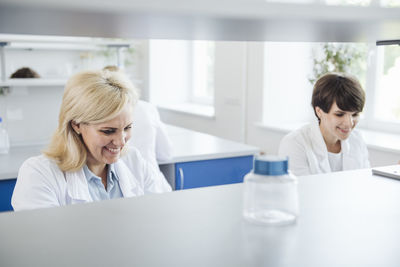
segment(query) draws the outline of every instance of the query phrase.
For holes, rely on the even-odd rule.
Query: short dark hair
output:
[[[327,73],[317,80],[314,86],[311,104],[318,119],[320,122],[320,120],[316,113],[315,108],[318,107],[322,109],[325,113],[329,112],[334,102],[336,102],[337,106],[343,111],[362,112],[365,102],[365,93],[361,85],[357,79],[351,75],[338,73]]]
[[[13,73],[10,77],[11,78],[40,78],[40,77],[35,71],[28,67],[22,67]]]

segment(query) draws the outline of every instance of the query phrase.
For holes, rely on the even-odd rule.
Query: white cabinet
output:
[[[125,66],[125,71],[129,73],[134,83],[139,85],[141,74],[133,70],[141,63],[136,60],[138,47],[142,44],[134,41],[129,41],[118,39],[80,38],[19,35],[0,34],[0,116],[4,118],[6,127],[10,137],[11,146],[22,146],[48,143],[54,130],[57,126],[58,114],[62,98],[64,85],[71,75],[82,70],[95,69],[100,69],[107,65],[114,65]],[[41,78],[30,78],[10,79],[11,74],[21,67],[29,67],[39,74]],[[128,61],[133,63],[129,66]]]
[[[4,88],[17,87],[39,87],[59,86],[63,87],[68,77],[72,74],[84,69],[100,69],[107,65],[116,65],[123,68],[126,54],[130,55],[131,44],[104,39],[86,38],[54,37],[42,37],[41,39],[37,37],[27,36],[0,35],[0,87]],[[40,78],[9,79],[13,72],[22,67],[29,67],[40,75]]]

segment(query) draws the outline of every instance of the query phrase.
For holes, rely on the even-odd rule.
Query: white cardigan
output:
[[[289,168],[296,176],[331,172],[328,156],[328,151],[318,124],[308,124],[286,135],[281,141],[279,148],[279,155],[289,157]],[[359,132],[353,130],[348,138],[341,142],[342,153],[343,153],[342,161],[343,170],[348,170],[364,168],[369,168],[370,164],[368,158],[368,151],[366,145]]]
[[[83,168],[77,171],[71,172],[62,172],[54,161],[42,155],[26,159],[20,169],[12,198],[12,205],[15,211],[40,208],[60,206],[78,203],[92,202]],[[138,196],[147,193],[158,193],[171,191],[171,188],[161,173],[143,159],[139,152],[132,147],[126,155],[115,163],[115,170],[119,178],[119,182],[123,196],[128,197]]]

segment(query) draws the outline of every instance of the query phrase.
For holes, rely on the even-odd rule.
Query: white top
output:
[[[341,152],[337,153],[328,152],[328,158],[329,162],[332,172],[341,171],[343,170],[342,157],[343,154]]]
[[[17,180],[12,199],[12,205],[15,211],[68,205],[78,203],[93,202],[92,198],[89,192],[88,184],[83,169],[71,172],[62,172],[54,161],[42,155],[30,158],[24,162],[19,171]],[[122,193],[125,198],[142,195],[146,193],[159,193],[171,191],[171,188],[163,176],[160,176],[160,172],[142,158],[138,151],[132,148],[126,156],[114,164],[115,170],[118,176]],[[132,165],[127,165],[124,161],[128,162]]]
[[[171,159],[173,150],[171,141],[169,137],[165,126],[161,121],[157,108],[153,105],[147,102],[140,100],[137,104],[134,111],[134,120],[132,132],[132,136],[128,143],[131,146],[136,147],[144,158],[156,166],[158,166],[157,162],[164,162]]]
[[[289,169],[296,175],[303,175],[332,172],[332,167],[329,162],[328,151],[319,127],[317,123],[313,123],[304,126],[286,135],[281,141],[279,148],[279,155],[284,156],[289,156]],[[348,170],[371,167],[368,158],[368,151],[365,143],[359,131],[353,130],[348,138],[341,142],[342,155],[342,170]]]

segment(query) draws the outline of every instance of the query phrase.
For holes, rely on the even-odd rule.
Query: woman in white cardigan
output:
[[[359,132],[354,130],[359,120],[359,116],[363,109],[365,102],[365,93],[357,79],[349,75],[334,73],[328,73],[323,76],[315,83],[312,96],[312,106],[318,122],[307,125],[290,133],[283,138],[279,147],[279,155],[285,156],[289,156],[289,169],[296,175],[305,175],[363,168],[370,167],[367,147]]]
[[[59,115],[59,124],[50,144],[44,154],[26,160],[20,168],[12,198],[12,204],[15,211],[19,210],[51,207],[109,199],[142,195],[146,193],[158,193],[171,191],[171,188],[159,171],[151,164],[144,160],[138,151],[134,149],[127,151],[126,142],[131,138],[131,129],[134,124],[132,116],[133,107],[137,103],[138,93],[127,77],[120,73],[106,71],[88,71],[79,73],[73,76],[66,85]]]

